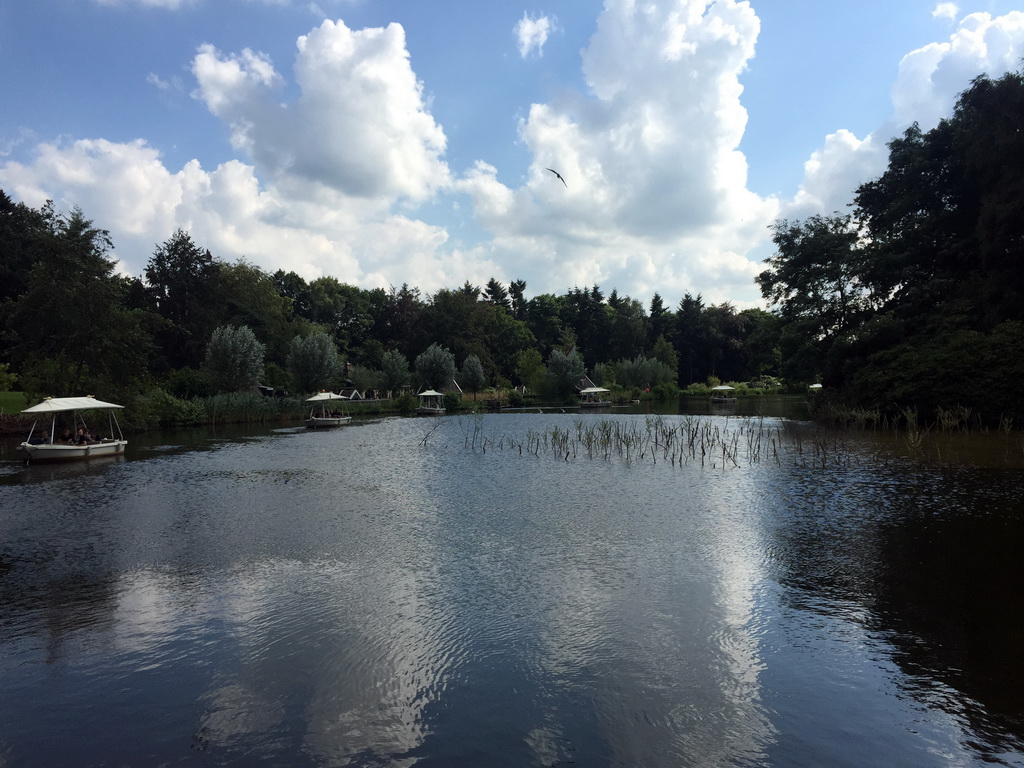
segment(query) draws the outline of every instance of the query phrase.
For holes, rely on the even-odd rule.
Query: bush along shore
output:
[[[111,395],[110,400],[126,405],[124,411],[118,411],[118,420],[124,432],[143,432],[161,429],[232,424],[301,423],[308,415],[310,407],[305,398],[287,397],[270,397],[257,393],[235,392],[201,397],[179,398],[161,389],[155,389],[124,402]],[[404,415],[414,413],[418,403],[416,396],[407,392],[394,398],[345,402],[343,409],[352,416],[394,414]],[[23,436],[33,424],[33,417],[21,413],[30,403],[22,393],[0,393],[6,396],[0,414],[0,436],[13,437]],[[445,396],[445,406],[450,411],[475,411],[509,405],[509,397],[503,393],[480,393],[479,399],[469,399],[452,392]]]

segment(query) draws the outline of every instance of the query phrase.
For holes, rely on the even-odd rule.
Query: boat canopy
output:
[[[599,387],[590,387],[580,390],[580,395],[591,394],[596,394],[607,393],[611,391],[605,388]]]
[[[711,391],[717,391],[722,392],[727,391],[731,391],[735,389],[734,387],[726,385],[720,385],[711,388]]]
[[[36,405],[26,409],[21,413],[51,413],[97,409],[123,409],[125,406],[97,400],[92,395],[83,397],[48,398]]]
[[[321,392],[307,399],[306,402],[316,402],[336,400],[348,400],[346,396],[340,394],[324,391],[326,392]]]
[[[434,390],[425,390],[422,392],[418,393],[418,397],[422,398],[427,397],[443,397],[443,394]]]

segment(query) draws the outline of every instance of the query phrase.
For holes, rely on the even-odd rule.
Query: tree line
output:
[[[523,384],[531,390],[564,394],[569,376],[586,371],[600,383],[647,388],[708,379],[743,380],[776,373],[779,360],[771,342],[777,318],[761,309],[737,311],[731,304],[707,305],[700,295],[685,294],[674,312],[657,293],[648,306],[613,289],[606,297],[598,285],[527,297],[525,280],[441,289],[427,296],[413,286],[363,289],[328,275],[308,281],[292,271],[268,272],[244,260],[224,262],[180,229],[155,248],[141,276],[118,275],[110,237],[77,209],[62,214],[50,202],[38,210],[15,202],[0,190],[0,360],[8,362],[25,390],[35,394],[104,391],[132,392],[158,386],[185,398],[259,383],[300,394],[351,382],[356,388],[395,390],[406,384],[445,386],[444,376],[457,376],[464,389]],[[443,373],[426,374],[430,363]]]
[[[858,187],[850,212],[813,216],[802,222],[778,221],[772,229],[776,251],[757,281],[779,317],[780,375],[797,379],[815,377],[851,405],[888,408],[958,409],[990,421],[1024,417],[1019,391],[1024,379],[1024,75],[1013,71],[995,80],[981,75],[959,96],[952,115],[927,132],[915,124],[889,143],[889,162],[883,175]]]
[[[425,294],[413,286],[363,289],[332,276],[307,280],[292,271],[269,272],[244,260],[222,261],[181,229],[156,246],[141,276],[118,275],[110,235],[76,209],[64,214],[49,203],[37,209],[15,202],[0,189],[0,367],[32,395],[104,392],[128,397],[156,386],[183,398],[259,383],[298,394],[345,385],[390,390],[455,374],[473,390],[517,384],[563,396],[573,377],[585,371],[597,383],[668,392],[695,382],[784,379],[797,389],[817,381],[848,403],[872,407],[951,406],[1021,416],[1015,393],[1024,372],[1024,82],[1019,72],[996,79],[978,77],[958,99],[953,114],[927,133],[915,125],[890,142],[887,171],[857,189],[850,211],[773,224],[775,250],[757,281],[770,309],[736,309],[731,303],[711,304],[688,292],[671,305],[657,292],[648,303],[594,285],[528,297],[525,280],[464,285]],[[234,358],[240,349],[256,362],[244,367]]]

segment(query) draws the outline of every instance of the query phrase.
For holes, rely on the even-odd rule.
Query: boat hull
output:
[[[127,444],[127,440],[106,440],[99,443],[84,445],[42,444],[21,443],[19,447],[25,459],[32,462],[45,461],[61,461],[82,460],[94,457],[119,455],[123,454]]]
[[[446,408],[441,407],[419,406],[416,410],[417,414],[422,415],[433,415],[438,416],[446,414]]]
[[[311,417],[306,420],[306,426],[310,428],[327,428],[340,426],[347,423],[352,420],[350,416],[341,416],[337,417]]]

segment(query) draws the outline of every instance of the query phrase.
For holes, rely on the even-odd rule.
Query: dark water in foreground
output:
[[[645,441],[646,417],[613,412],[601,415],[522,414],[363,422],[332,431],[270,430],[132,441],[128,460],[48,467],[0,463],[0,766],[123,765],[582,766],[1024,766],[1024,566],[1024,449],[1009,440],[983,462],[960,461],[967,449],[946,446],[940,458],[922,458],[891,437],[816,435],[810,427],[772,419],[663,416],[659,442]],[[622,432],[601,444],[602,423]]]

